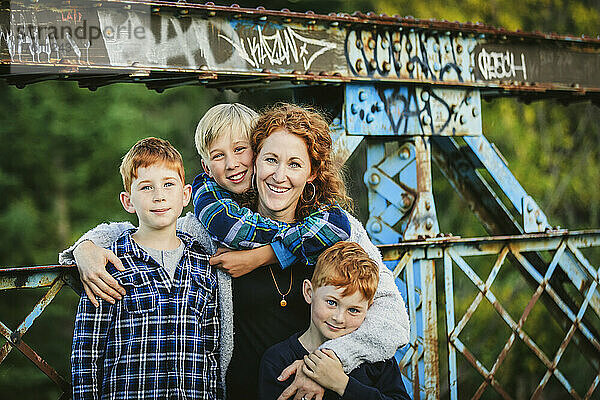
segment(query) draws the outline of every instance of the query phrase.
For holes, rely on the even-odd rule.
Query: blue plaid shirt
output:
[[[193,186],[194,211],[196,216],[209,232],[213,239],[233,249],[251,249],[267,244],[271,245],[282,267],[285,268],[298,261],[307,265],[314,265],[321,252],[336,242],[348,239],[350,235],[350,223],[344,211],[337,205],[330,205],[322,208],[312,213],[299,223],[289,224],[272,220],[250,210],[239,206],[232,198],[231,194],[222,188],[211,178],[203,172],[194,179]]]
[[[172,282],[165,270],[131,239],[132,230],[124,233],[111,248],[124,264],[125,272],[118,271],[110,264],[108,270],[128,292],[115,306],[103,301],[97,309],[84,294],[81,298],[76,317],[71,359],[74,399],[223,399],[223,390],[219,377],[219,343],[220,329],[216,272],[208,265],[208,257],[200,246],[189,235],[178,232],[178,236],[184,243],[185,249]]]

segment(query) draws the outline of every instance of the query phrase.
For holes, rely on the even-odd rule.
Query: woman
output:
[[[283,104],[268,111],[259,118],[252,137],[252,143],[256,156],[255,164],[257,201],[256,208],[260,214],[282,222],[292,223],[300,220],[323,205],[348,201],[343,183],[332,161],[332,146],[326,121],[317,113],[292,105]],[[232,399],[255,398],[257,371],[261,355],[270,346],[305,328],[304,324],[308,321],[308,307],[301,297],[300,289],[302,280],[310,277],[312,270],[297,263],[285,269],[274,266],[257,268],[233,281],[234,323],[235,329],[233,357],[227,373],[228,397]],[[327,343],[326,347],[333,349],[349,372],[362,361],[377,361],[391,356],[397,346],[408,342],[408,317],[390,272],[383,264],[377,249],[373,246],[359,222],[350,216],[352,228],[350,240],[358,241],[380,265],[381,277],[375,301],[362,327],[351,334]],[[236,257],[235,251],[218,257],[223,266]],[[77,259],[80,270],[90,268],[91,262]],[[307,398],[312,398],[313,393],[299,388],[299,394],[307,393]]]

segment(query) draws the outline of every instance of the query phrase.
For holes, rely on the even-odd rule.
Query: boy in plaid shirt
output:
[[[188,399],[223,399],[223,388],[219,378],[219,338],[221,330],[217,297],[217,280],[215,272],[209,265],[206,250],[189,235],[176,231],[176,220],[190,200],[192,187],[185,185],[183,162],[180,154],[166,141],[149,137],[136,143],[125,156],[120,168],[125,190],[119,197],[126,211],[137,214],[139,227],[123,233],[111,248],[125,266],[124,270],[118,270],[109,264],[108,270],[127,291],[122,301],[115,304],[103,301],[96,308],[85,294],[81,298],[76,318],[72,351],[73,399]]]

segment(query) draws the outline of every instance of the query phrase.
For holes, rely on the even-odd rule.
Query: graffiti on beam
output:
[[[453,33],[415,32],[399,30],[395,31],[381,30],[354,29],[348,31],[345,42],[345,52],[348,69],[354,76],[376,77],[383,77],[440,81],[473,82],[473,59],[472,55],[476,45],[476,39]]]
[[[484,48],[482,48],[477,58],[477,63],[479,71],[485,80],[496,80],[507,79],[517,80],[518,77],[525,81],[527,80],[527,71],[525,59],[525,55],[520,52],[520,65],[515,64],[515,54],[507,49],[505,52],[499,52],[493,51],[489,52]],[[521,75],[516,75],[518,71]]]
[[[332,58],[323,55],[339,48],[334,42],[326,40],[326,34],[321,32],[316,33],[269,23],[260,25],[252,22],[237,20],[233,22],[223,18],[201,18],[194,16],[183,18],[172,15],[153,15],[132,10],[128,11],[109,9],[99,9],[98,13],[101,26],[131,25],[135,27],[144,27],[145,36],[141,39],[133,38],[122,38],[118,40],[105,40],[111,65],[134,65],[199,69],[216,69],[236,71],[254,71],[263,69],[291,71],[295,69],[305,70],[311,67],[331,64]],[[339,60],[332,64],[341,64]]]
[[[468,135],[481,135],[481,105],[479,92],[470,90],[443,88],[445,89],[431,89],[412,85],[400,86],[351,84],[346,86],[346,126],[349,134],[372,135],[438,135],[445,136]]]
[[[40,13],[29,11],[15,11],[10,12],[10,22],[7,28],[0,27],[0,45],[4,45],[12,62],[49,63],[57,63],[62,62],[66,63],[89,64],[89,51],[93,40],[100,38],[100,32],[98,28],[84,19],[82,12],[76,10],[60,11],[51,11]]]
[[[265,34],[262,26],[256,25],[256,35],[238,38],[238,41],[224,35],[218,35],[232,45],[243,59],[254,68],[261,68],[270,65],[289,65],[297,63],[301,60],[304,70],[309,70],[314,61],[320,56],[326,52],[336,48],[336,44],[323,40],[315,39],[303,36],[289,27],[277,30],[273,34],[269,35]]]

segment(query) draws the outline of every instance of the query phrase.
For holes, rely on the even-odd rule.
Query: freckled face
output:
[[[213,178],[220,186],[229,191],[238,194],[242,193],[250,188],[253,170],[253,165],[252,163],[254,154],[250,146],[248,139],[244,138],[240,135],[229,132],[224,132],[212,141],[209,147],[209,155],[208,160],[202,160],[202,164],[206,173]]]
[[[262,147],[256,159],[255,167],[257,180],[257,186],[259,197],[258,211],[263,215],[284,222],[293,222],[295,218],[295,213],[298,202],[306,184],[314,179],[311,170],[310,160],[306,144],[303,139],[283,129],[278,129],[263,141]]]
[[[313,290],[310,281],[306,280],[304,286],[303,290],[306,301],[311,304],[311,326],[309,329],[315,334],[320,336],[320,343],[345,335],[354,331],[361,325],[365,318],[369,303],[360,292],[357,291],[351,295],[345,296],[342,295],[344,289],[329,285],[319,287]]]
[[[185,206],[189,203],[191,195],[191,186],[183,184],[177,171],[161,164],[137,169],[137,177],[132,181],[130,193],[122,192],[120,198],[123,206],[128,212],[137,214],[139,221],[140,229],[155,230],[161,230],[174,227],[177,219]]]

